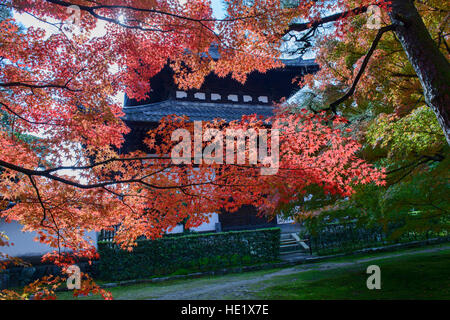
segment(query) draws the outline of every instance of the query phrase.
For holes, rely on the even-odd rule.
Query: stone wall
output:
[[[29,267],[16,266],[12,266],[0,272],[0,290],[11,288],[22,287],[32,282],[45,276],[52,275],[61,275],[61,269],[55,265],[47,264],[35,264]],[[94,277],[97,275],[97,261],[94,261],[91,265],[87,262],[83,262],[77,263],[83,273],[84,271]]]

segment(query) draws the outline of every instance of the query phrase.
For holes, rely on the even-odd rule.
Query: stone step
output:
[[[309,257],[310,257],[309,254],[302,252],[294,252],[296,253],[292,253],[280,256],[281,260],[289,262],[295,262],[303,260]]]
[[[292,244],[288,244],[280,245],[280,249],[283,248],[297,247],[301,245],[297,243],[290,243]]]
[[[300,246],[292,246],[290,247],[281,248],[280,247],[280,253],[281,251],[286,252],[293,252],[295,251],[308,252],[308,250],[304,250],[306,249]],[[283,250],[281,250],[281,249],[285,249]]]
[[[295,255],[310,256],[309,253],[302,250],[297,250],[288,252],[280,253],[280,257],[283,257]]]
[[[298,248],[291,248],[283,250],[280,249],[280,254],[285,254],[293,252],[301,251],[303,252],[307,252],[303,250],[301,250],[301,249],[297,247]]]
[[[286,255],[296,253],[309,254],[309,252],[305,250],[298,248],[295,249],[287,251],[281,251],[280,249],[280,255]]]
[[[280,245],[295,243],[299,243],[298,242],[292,239],[293,240],[284,240],[280,241]]]
[[[309,248],[304,239],[300,239],[296,233],[282,233],[280,240],[280,256],[284,258],[285,257],[292,257],[288,259],[290,259],[296,255],[302,257],[309,256]],[[294,259],[300,259],[298,256]]]
[[[300,247],[300,244],[296,243],[290,243],[288,244],[281,244],[280,247],[281,248],[298,247],[296,246]]]

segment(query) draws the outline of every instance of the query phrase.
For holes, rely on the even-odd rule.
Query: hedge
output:
[[[432,237],[441,237],[448,235],[431,232],[407,232],[398,237],[393,237],[393,234],[403,226],[398,223],[392,223],[387,227],[378,224],[374,224],[369,226],[359,225],[355,222],[348,222],[346,223],[329,223],[316,226],[314,230],[308,230],[310,243],[313,253],[320,255],[326,255],[346,252],[350,252],[364,248],[416,241],[425,240]]]
[[[155,240],[138,240],[138,245],[130,252],[121,249],[110,242],[98,242],[98,251],[100,255],[99,268],[99,278],[103,280],[120,280],[139,279],[149,277],[177,273],[214,270],[226,267],[250,265],[260,263],[275,261],[279,259],[280,233],[280,228],[263,229],[243,231],[236,231],[168,237]]]

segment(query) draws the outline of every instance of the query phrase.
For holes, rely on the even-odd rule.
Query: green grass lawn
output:
[[[445,251],[436,253],[426,253],[410,256],[374,260],[353,265],[326,270],[310,271],[277,278],[277,284],[270,284],[257,294],[258,298],[265,299],[397,299],[450,299],[450,249]],[[369,276],[366,272],[367,266],[377,264],[381,270],[381,290],[367,290],[366,281]]]
[[[315,264],[301,265],[290,268],[278,269],[219,276],[213,276],[194,279],[169,281],[160,283],[149,283],[112,288],[111,291],[115,299],[251,299],[434,299],[450,299],[450,244],[361,256],[344,257]],[[376,264],[381,268],[381,290],[369,290],[366,286],[366,281],[369,276],[366,272],[367,266]],[[59,294],[59,298],[70,299],[72,294],[67,292]],[[86,297],[91,300],[99,297]]]

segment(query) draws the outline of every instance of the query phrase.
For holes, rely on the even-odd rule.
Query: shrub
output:
[[[137,245],[132,252],[125,251],[110,242],[98,242],[98,249],[100,256],[99,268],[100,278],[104,280],[121,280],[136,279],[173,273],[181,269],[186,269],[196,271],[205,271],[228,267],[254,264],[278,260],[279,254],[280,228],[269,228],[265,229],[242,231],[233,231],[227,232],[167,237],[155,240],[139,240]]]
[[[431,237],[445,237],[447,233],[439,233],[426,231],[424,232],[406,232],[402,229],[405,225],[398,222],[384,225],[374,223],[370,225],[365,225],[356,221],[341,223],[324,223],[315,225],[314,229],[310,229],[305,232],[309,234],[310,242],[313,253],[320,255],[332,254],[346,252],[351,252],[360,249],[398,243],[402,243],[420,240],[425,240]]]

